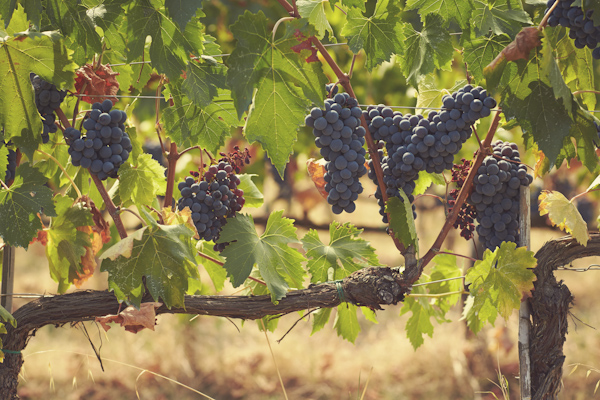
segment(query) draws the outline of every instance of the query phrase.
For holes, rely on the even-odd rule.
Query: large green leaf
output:
[[[198,145],[216,154],[229,135],[231,127],[237,126],[239,121],[235,112],[234,104],[228,91],[221,91],[211,104],[204,108],[199,107],[182,93],[177,83],[168,84],[169,91],[164,91],[166,96],[169,92],[173,95],[174,106],[167,108],[163,113],[162,118],[167,134],[179,145],[185,147]]]
[[[249,207],[253,208],[262,206],[264,202],[264,196],[257,187],[252,180],[252,176],[253,177],[258,175],[252,174],[241,174],[237,176],[240,180],[240,183],[237,188],[243,190],[245,202],[243,207]]]
[[[360,331],[360,327],[357,316],[357,306],[349,303],[345,303],[338,306],[334,326],[338,335],[351,342],[354,343]]]
[[[412,206],[406,195],[403,191],[400,191],[400,195],[402,196],[402,200],[396,197],[389,198],[385,210],[390,216],[390,228],[393,232],[396,238],[400,240],[405,247],[414,246],[416,251],[418,252],[418,240],[413,213]]]
[[[252,102],[244,129],[245,136],[249,142],[260,142],[281,176],[293,149],[293,145],[297,138],[297,127],[303,123],[307,108],[313,103],[317,104],[322,102],[324,93],[323,88],[327,81],[319,62],[306,62],[308,51],[297,52],[294,48],[313,34],[306,19],[287,22],[284,36],[274,42],[268,22],[263,13],[252,14],[248,11],[230,28],[238,40],[236,47],[229,58],[228,82],[231,88],[238,114],[240,118]],[[305,36],[297,36],[297,32],[302,32]]]
[[[536,265],[536,260],[532,252],[523,247],[517,248],[515,243],[509,242],[503,242],[500,247],[492,251],[486,249],[483,260],[477,261],[473,267],[466,274],[465,283],[470,285],[470,298],[464,310],[464,315],[470,328],[475,332],[479,331],[486,321],[493,323],[498,313],[506,319],[511,315],[514,309],[518,309],[523,295],[533,289],[533,283],[535,276],[532,270]]]
[[[41,142],[42,122],[35,106],[34,93],[30,79],[30,72],[34,72],[60,87],[71,87],[74,79],[73,71],[75,67],[70,60],[67,49],[55,34],[50,32],[38,33],[26,32],[21,34],[17,33],[0,38],[0,129],[4,129],[6,141],[11,140],[31,160],[35,150]],[[20,27],[24,17],[22,9],[15,11],[9,30],[16,24]]]
[[[125,162],[119,169],[119,196],[123,204],[127,206],[132,204],[141,205],[150,205],[155,199],[157,195],[164,195],[166,190],[165,169],[149,154],[140,154],[135,161],[135,166]]]
[[[561,193],[557,191],[542,191],[539,197],[539,214],[544,215],[548,214],[548,217],[554,226],[572,235],[582,246],[587,246],[589,238],[589,234],[587,229],[587,225],[574,203],[568,199]]]
[[[186,69],[190,54],[197,56],[201,54],[203,49],[202,40],[202,34],[198,24],[188,23],[183,30],[166,15],[166,11],[162,2],[158,0],[139,0],[131,4],[128,13],[128,62],[142,57],[147,36],[151,36],[152,40],[149,52],[153,67],[160,73],[165,73],[171,81],[177,79]]]
[[[318,38],[321,39],[324,37],[326,32],[328,32],[330,38],[334,38],[333,30],[327,19],[324,7],[327,2],[323,0],[297,0],[297,5],[299,13],[305,18],[314,26],[318,33]]]
[[[73,281],[79,278],[76,272],[84,273],[81,263],[81,257],[85,256],[87,247],[91,246],[91,234],[76,229],[80,227],[93,225],[92,213],[80,203],[73,206],[73,201],[70,197],[56,196],[55,201],[57,217],[53,218],[51,226],[47,231],[46,255],[48,260],[51,278],[58,283],[58,292],[63,293],[68,289]]]
[[[466,85],[467,81],[463,79],[457,80],[455,84],[449,89],[444,88],[439,90],[439,84],[436,78],[436,74],[432,73],[421,77],[418,82],[417,108],[416,113],[427,112],[426,110],[421,110],[418,108],[423,107],[424,109],[431,108],[439,108],[442,104],[442,97],[458,90]],[[417,180],[426,175],[420,173]],[[443,178],[441,184],[445,183]],[[431,180],[429,180],[429,184],[431,184]]]
[[[463,56],[469,71],[475,79],[476,83],[484,79],[483,71],[485,67],[489,65],[496,57],[511,41],[509,37],[505,35],[491,35],[488,37],[475,38],[473,37],[463,41],[464,49]]]
[[[469,27],[472,22],[471,19],[471,15],[474,7],[473,6],[472,0],[408,0],[406,4],[406,10],[418,10],[419,14],[423,16],[426,16],[432,13],[436,13],[444,17],[445,22],[442,26],[447,26],[449,21],[455,21],[463,28]]]
[[[184,307],[184,296],[187,291],[189,278],[198,279],[198,271],[195,264],[195,253],[191,245],[192,231],[184,225],[159,225],[143,208],[142,210],[150,224],[138,230],[115,244],[101,255],[102,262],[101,271],[109,272],[109,283],[112,288],[116,288],[115,293],[120,300],[129,300],[139,308],[144,289],[144,281],[149,292],[156,301],[162,301],[168,307]]]
[[[398,17],[399,11],[396,2],[388,0],[379,0],[374,10],[373,15],[366,17],[361,10],[354,8],[348,10],[347,21],[342,31],[342,35],[348,39],[348,45],[351,51],[356,54],[361,50],[365,51],[367,57],[366,64],[366,68],[370,71],[374,68],[382,63],[390,60],[393,54],[402,54],[402,43],[403,39],[402,30],[402,26]]]
[[[530,25],[532,22],[528,14],[522,9],[521,0],[474,0],[475,8],[473,12],[472,18],[475,31],[478,36],[487,36],[490,31],[496,35],[508,34],[513,39],[521,29],[523,24]]]
[[[311,275],[311,282],[316,283],[341,279],[362,268],[379,264],[375,251],[368,242],[358,236],[363,232],[349,223],[343,224],[335,221],[330,224],[329,233],[329,244],[322,243],[316,230],[312,229],[301,239],[309,261],[307,266]]]
[[[176,22],[182,32],[190,20],[196,13],[197,10],[202,7],[202,0],[169,0],[164,2],[172,20]]]
[[[404,75],[411,84],[416,87],[420,76],[428,74],[437,69],[450,70],[454,50],[448,30],[443,27],[443,20],[439,15],[431,14],[426,16],[422,31],[416,31],[410,23],[404,23],[403,28],[404,39],[402,57],[398,57],[398,62]]]
[[[301,288],[305,272],[301,265],[305,259],[298,250],[288,245],[299,242],[296,235],[296,230],[291,219],[282,217],[284,211],[275,211],[269,217],[264,233],[260,237],[256,231],[252,217],[245,214],[237,214],[235,218],[228,220],[221,233],[218,243],[232,242],[220,253],[226,260],[224,266],[231,280],[234,287],[241,286],[250,274],[254,265],[256,265],[268,288],[274,302],[286,296],[287,291],[290,287]]]
[[[187,63],[186,77],[182,85],[182,90],[188,98],[198,106],[204,108],[208,106],[219,93],[219,89],[226,89],[226,69],[225,65],[217,62],[210,57],[202,57],[201,59]]]
[[[45,15],[48,19],[51,25],[52,29],[57,29],[73,44],[70,46],[74,51],[73,57],[80,65],[90,60],[94,54],[102,52],[102,40],[96,29],[99,26],[106,31],[112,28],[112,24],[123,12],[122,6],[125,0],[109,0],[101,2],[93,2],[95,5],[77,0],[63,0],[59,1],[48,1],[44,2],[44,6]]]
[[[201,256],[197,256],[196,259],[197,263],[202,265],[206,270],[210,277],[217,292],[223,290],[227,275],[226,271],[223,266],[216,263],[211,260]],[[224,264],[225,260],[220,254],[220,253],[214,250],[214,242],[198,241],[195,248],[200,252]]]
[[[42,212],[47,216],[56,216],[54,204],[52,200],[52,190],[44,185],[47,183],[47,178],[35,168],[26,163],[19,166],[16,171],[16,178],[9,189],[1,188],[0,194],[0,235],[8,245],[28,248],[29,243],[43,226],[37,214]]]

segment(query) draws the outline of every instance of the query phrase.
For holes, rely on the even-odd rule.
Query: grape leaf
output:
[[[468,325],[475,333],[480,330],[486,320],[493,324],[498,313],[507,320],[514,310],[519,308],[523,295],[533,289],[533,282],[536,276],[532,271],[537,262],[532,252],[523,247],[517,248],[515,243],[509,242],[503,242],[500,247],[492,251],[486,250],[482,260],[478,260],[472,268],[467,271],[465,283],[470,285],[470,299],[465,307],[463,315],[467,320]]]
[[[12,0],[8,1],[4,1],[0,3],[0,17],[1,15],[4,22],[4,28],[8,27],[11,20],[14,12],[17,5],[17,0]]]
[[[567,138],[580,132],[578,146],[582,150],[593,145],[590,119],[585,117],[560,76],[556,62],[551,55],[544,56],[539,48],[534,48],[529,61],[518,60],[519,71],[507,86],[503,88],[501,105],[508,122],[516,118],[523,131],[526,144],[529,149],[536,143],[538,147],[547,157],[551,168],[559,160],[565,158],[560,156],[561,152],[568,150],[568,146],[572,146]],[[588,168],[594,168],[594,156],[584,151],[577,155]],[[543,52],[551,52],[549,46],[545,43]]]
[[[313,325],[311,335],[321,330],[329,320],[331,314],[332,308],[322,308],[317,311],[311,314],[313,317]]]
[[[478,38],[472,37],[464,41],[464,48],[463,55],[464,59],[467,64],[469,71],[475,79],[478,82],[484,79],[483,69],[491,63],[495,58],[511,41],[509,37],[505,35],[490,35],[492,36]]]
[[[165,73],[170,80],[176,80],[186,68],[189,55],[200,55],[203,49],[202,40],[202,33],[195,24],[189,23],[182,29],[174,22],[166,16],[159,1],[155,0],[141,0],[133,3],[128,12],[127,36],[128,40],[128,61],[132,61],[142,56],[146,42],[146,37],[151,35],[152,39],[149,52],[153,67],[160,73]]]
[[[593,189],[595,189],[599,184],[600,186],[600,176],[599,174],[589,186],[586,190],[586,192],[588,192]],[[0,150],[1,152],[1,148]]]
[[[231,280],[234,287],[241,286],[250,274],[255,263],[266,284],[274,302],[285,297],[290,286],[301,288],[305,273],[301,264],[305,259],[299,251],[289,246],[289,244],[299,242],[296,235],[296,229],[293,225],[293,220],[283,217],[283,211],[277,211],[270,214],[264,233],[259,236],[256,231],[252,216],[244,214],[238,214],[223,227],[218,243],[224,243],[231,242],[221,254],[226,260],[224,266]]]
[[[227,277],[227,273],[223,266],[216,263],[204,257],[198,256],[197,255],[196,260],[198,264],[202,264],[206,270],[212,281],[216,291],[219,292],[223,290],[225,281]],[[198,251],[224,264],[225,260],[218,252],[213,249],[215,243],[204,241],[198,241],[196,248]]]
[[[406,335],[415,350],[424,343],[423,335],[426,334],[430,337],[432,337],[434,331],[434,327],[430,319],[434,312],[431,305],[424,298],[417,298],[417,300],[413,300],[413,298],[405,299],[405,303],[412,313],[407,322],[406,327]],[[421,291],[412,291],[416,293]],[[405,307],[402,308],[404,313]]]
[[[596,26],[600,26],[600,3],[597,2],[597,0],[582,0],[582,6],[583,10],[592,10],[593,12],[592,17],[591,17],[594,22],[595,27]]]
[[[233,96],[239,118],[252,102],[244,129],[244,134],[249,142],[258,142],[263,146],[272,162],[282,176],[297,137],[297,128],[304,120],[306,109],[313,103],[317,104],[323,101],[323,88],[327,81],[319,62],[307,62],[305,52],[297,53],[293,47],[308,39],[300,34],[312,35],[312,30],[305,19],[287,22],[285,36],[273,42],[267,19],[262,12],[254,15],[247,11],[230,29],[239,40],[229,59],[228,82],[233,89]]]
[[[0,193],[0,235],[8,245],[28,248],[29,243],[43,226],[37,214],[42,212],[47,216],[56,216],[55,207],[52,200],[52,190],[45,186],[47,179],[43,174],[29,164],[30,163],[20,164],[16,171],[16,178],[9,189],[1,188]]]
[[[574,46],[574,41],[566,34],[566,30],[555,28],[549,28],[548,38],[552,41],[552,46],[556,51],[557,56],[556,60],[566,83],[575,90],[586,90],[591,87],[595,87],[594,66],[594,61],[590,49],[579,49]],[[580,94],[582,99],[587,106],[589,110],[594,110],[596,105],[596,93],[584,92]]]
[[[140,154],[135,161],[135,166],[128,163],[123,164],[119,169],[119,196],[122,203],[126,206],[133,204],[140,205],[150,205],[155,199],[157,195],[164,195],[166,190],[165,173],[165,168],[160,165],[150,154]]]
[[[240,183],[237,188],[243,190],[245,202],[243,207],[249,207],[254,208],[262,206],[264,202],[264,197],[252,180],[252,176],[259,176],[255,174],[241,174],[236,176],[240,179]]]
[[[47,231],[46,255],[48,262],[52,279],[58,283],[58,293],[64,293],[75,280],[79,279],[78,272],[83,275],[82,259],[86,254],[87,248],[91,246],[91,236],[89,232],[84,232],[76,228],[93,225],[92,215],[89,209],[84,208],[81,202],[73,206],[73,201],[70,197],[56,196],[55,203],[57,217],[53,218],[51,226]]]
[[[316,29],[318,33],[317,37],[321,40],[324,36],[327,31],[330,38],[335,38],[333,30],[326,17],[324,6],[326,2],[322,0],[297,0],[297,6],[299,13],[311,23]]]
[[[406,6],[406,10],[418,10],[419,14],[424,17],[432,13],[439,14],[445,18],[445,23],[440,26],[448,26],[448,22],[454,20],[463,28],[469,27],[471,23],[471,16],[473,8],[473,4],[472,0],[408,0]]]
[[[4,145],[4,143],[0,138],[0,172],[0,180],[2,180],[5,184],[6,172],[7,172],[8,160],[9,149],[8,146]]]
[[[30,79],[30,72],[34,71],[44,79],[53,83],[60,87],[71,87],[73,83],[75,66],[72,62],[67,49],[56,33],[50,32],[27,32],[0,37],[0,130],[4,129],[5,141],[11,140],[29,159],[33,159],[33,154],[41,142],[42,122],[35,106],[34,92]],[[24,13],[20,7],[15,13],[9,28],[18,23]]]
[[[202,8],[202,0],[170,0],[165,2],[165,5],[169,13],[169,15],[178,25],[180,30],[185,30],[187,24],[194,15],[196,15],[196,11],[200,8]]]
[[[322,243],[316,230],[312,229],[302,238],[303,246],[309,259],[307,267],[311,275],[311,282],[316,283],[340,279],[346,277],[355,271],[369,265],[380,265],[374,250],[367,241],[357,236],[363,231],[348,223],[344,224],[334,221],[330,224],[329,233],[330,239],[328,245]]]
[[[443,28],[442,18],[438,15],[432,14],[426,16],[423,28],[421,32],[415,30],[410,23],[404,23],[403,28],[404,41],[403,42],[403,57],[398,58],[402,71],[408,82],[417,88],[419,77],[430,73],[436,69],[446,70],[450,70],[453,57],[454,49],[447,29]]]
[[[228,91],[221,91],[209,106],[202,108],[198,107],[182,93],[177,84],[168,84],[168,90],[163,91],[164,96],[172,95],[175,103],[173,107],[169,107],[163,112],[162,119],[167,133],[178,145],[186,147],[198,145],[214,153],[218,152],[219,148],[223,145],[230,132],[230,128],[239,124],[235,111],[234,105]]]
[[[101,270],[109,272],[109,286],[115,293],[120,301],[127,299],[139,308],[143,292],[143,276],[147,288],[154,299],[163,301],[167,307],[184,307],[184,296],[187,291],[189,277],[199,279],[198,271],[194,262],[195,258],[195,253],[191,246],[192,231],[184,225],[160,225],[142,208],[141,210],[149,224],[131,234],[108,249],[101,256],[102,261]]]
[[[428,173],[424,171],[422,171],[415,182],[415,189],[412,195],[417,196],[424,193],[432,184],[443,185],[446,183],[443,174],[432,173]]]
[[[390,228],[394,234],[406,247],[413,245],[418,253],[418,239],[413,214],[412,206],[406,195],[403,191],[399,191],[402,197],[402,201],[396,197],[390,198],[386,204],[386,211],[390,216]]]
[[[186,71],[186,77],[182,85],[182,90],[188,98],[198,106],[205,109],[219,93],[219,89],[226,89],[226,69],[225,65],[217,62],[211,57],[202,56],[201,59],[189,62]]]
[[[589,235],[587,229],[587,225],[574,204],[558,191],[551,191],[543,190],[539,197],[539,211],[540,215],[544,215],[548,214],[548,216],[553,225],[566,232],[572,234],[575,239],[585,247],[589,239]]]
[[[374,68],[382,63],[390,60],[393,54],[402,54],[402,43],[403,39],[402,32],[402,28],[398,18],[399,10],[395,1],[385,0],[379,0],[376,5],[373,14],[369,17],[364,16],[362,10],[355,8],[351,8],[348,12],[347,21],[343,28],[341,34],[347,38],[350,50],[355,54],[359,53],[363,48],[367,57],[365,65],[368,71],[372,71]]]
[[[453,278],[457,278],[462,276],[462,269],[457,264],[457,259],[455,255],[445,254],[437,254],[432,261],[434,262],[430,277],[431,281],[435,281]],[[441,294],[461,291],[462,286],[462,282],[459,278],[454,280],[446,281],[427,285],[430,294]],[[460,300],[462,294],[458,293],[451,295],[445,296],[435,299],[435,303],[444,314],[448,312],[450,308]]]
[[[360,327],[356,313],[358,307],[349,303],[343,303],[337,307],[337,312],[334,324],[334,326],[338,335],[352,343],[354,343],[360,331]]]
[[[488,35],[489,31],[496,35],[508,34],[513,40],[517,33],[521,30],[522,24],[533,24],[528,14],[523,9],[520,0],[474,0],[474,9],[472,18],[475,31],[478,36],[484,36]]]
[[[417,88],[418,90],[417,101],[416,108],[417,106],[416,114],[420,114],[427,111],[419,109],[420,107],[427,108],[434,108],[442,106],[442,97],[445,95],[450,94],[466,85],[467,81],[463,79],[459,80],[449,89],[438,89],[438,83],[435,74],[427,74],[427,75],[420,77]]]

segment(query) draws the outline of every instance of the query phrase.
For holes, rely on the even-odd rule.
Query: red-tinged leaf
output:
[[[112,71],[111,67],[107,64],[103,65],[96,69],[90,64],[86,64],[77,70],[77,75],[75,83],[75,87],[77,92],[84,95],[80,99],[91,104],[97,102],[101,102],[107,99],[111,100],[113,104],[118,101],[115,96],[118,92],[119,88],[119,84],[116,77],[120,73]],[[91,98],[89,95],[93,95]]]
[[[319,192],[323,198],[327,199],[328,194],[325,188],[326,183],[324,179],[324,175],[326,172],[326,160],[322,159],[317,160],[310,158],[312,159],[307,160],[307,167],[308,173]]]
[[[312,62],[318,62],[317,50],[314,46],[313,48],[310,38],[308,40],[298,29],[294,35],[294,37],[301,43],[297,45],[290,48],[297,53],[301,53],[302,50],[311,50],[311,55],[304,60],[309,63]]]
[[[525,27],[516,36],[514,41],[509,44],[484,70],[484,73],[487,74],[494,70],[505,61],[513,61],[521,59],[528,59],[530,51],[534,48],[539,46],[542,44],[539,36],[539,32],[536,27]]]
[[[162,303],[156,302],[150,302],[146,303],[142,303],[139,310],[132,306],[127,307],[117,315],[109,315],[102,317],[97,317],[96,321],[100,323],[106,332],[111,328],[107,323],[117,323],[124,327],[127,332],[137,333],[146,328],[147,328],[153,331],[156,324],[156,309],[162,306]]]

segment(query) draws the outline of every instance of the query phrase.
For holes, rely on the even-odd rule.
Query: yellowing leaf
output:
[[[553,225],[566,232],[571,234],[581,244],[586,246],[589,239],[589,235],[587,229],[587,225],[575,205],[559,192],[543,190],[539,198],[539,209],[540,215],[548,214],[549,218]]]

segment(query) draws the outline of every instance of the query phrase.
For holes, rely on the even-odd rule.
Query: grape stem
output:
[[[454,280],[463,279],[466,277],[464,276],[460,276],[458,277],[448,278],[444,279],[426,282],[412,285],[413,287],[424,286],[450,281]]]
[[[600,94],[600,91],[590,90],[579,90],[574,92],[573,91],[573,95],[578,95],[584,93],[589,93]]]
[[[183,150],[179,153],[179,157],[180,157],[185,153],[195,149],[200,149],[202,154],[202,150],[201,146],[197,145],[195,146],[194,146],[187,148]]]
[[[10,189],[8,185],[1,179],[0,180],[0,184],[4,189],[8,190]]]
[[[167,207],[171,207],[173,200],[173,194],[175,177],[176,167],[177,162],[179,158],[179,154],[177,151],[177,144],[173,142],[170,145],[170,150],[167,155],[168,164],[167,171],[167,185],[166,192],[163,205],[163,208]]]
[[[65,129],[72,126],[64,113],[60,107],[56,109],[55,110],[56,114],[63,125],[64,129]]]
[[[166,155],[166,149],[163,143],[162,137],[161,136],[162,126],[160,123],[160,119],[159,115],[160,107],[159,99],[160,91],[162,87],[164,80],[164,76],[161,74],[161,78],[157,87],[156,91],[155,110],[156,118],[155,123],[155,127],[160,144],[163,155],[167,156]]]
[[[407,297],[411,297],[416,298],[414,297],[425,298],[439,298],[452,295],[461,294],[469,294],[469,292],[464,290],[460,290],[460,291],[449,292],[445,293],[435,294],[423,294],[411,293],[404,296]]]
[[[139,214],[132,210],[127,208],[121,208],[120,210],[121,212],[126,211],[132,214],[138,218],[142,223],[145,226],[147,226],[147,224],[146,222]]]
[[[438,251],[437,254],[445,254],[452,255],[468,259],[473,262],[474,262],[478,261],[476,259],[469,256],[464,255],[447,251]]]
[[[74,107],[72,121],[72,125],[74,126],[76,122],[76,118],[78,114],[78,109],[81,98],[81,96],[76,96],[77,99]],[[84,92],[87,87],[88,83],[89,82],[84,82],[84,83],[81,88],[81,90],[77,92],[78,95]]]
[[[369,131],[364,115],[361,115],[361,124],[365,129],[366,132],[365,137],[370,155],[377,179],[377,182],[381,192],[384,203],[388,202],[387,188],[383,180],[383,173],[378,153],[378,149]],[[340,83],[351,97],[356,99],[356,96],[350,83],[349,76],[342,71],[322,44],[314,35],[311,39],[312,43],[315,45],[336,75]],[[397,249],[403,254],[405,254],[407,250],[401,242],[396,237],[390,228],[390,235]],[[391,220],[388,214],[388,221]]]
[[[36,151],[44,155],[56,163],[58,167],[62,170],[63,174],[65,175],[72,185],[78,196],[78,198],[82,198],[83,196],[80,190],[73,180],[62,165],[56,158],[49,154],[39,149],[36,149]]]
[[[120,217],[120,213],[118,208],[114,204],[112,200],[108,194],[105,187],[100,179],[94,174],[89,173],[96,186],[105,204],[106,209],[113,219],[118,232],[121,239],[127,238],[127,233]]]
[[[558,5],[560,1],[561,0],[557,0],[548,11],[540,23],[537,29],[539,30],[537,31],[542,31],[545,27],[549,18]]]
[[[570,202],[572,202],[578,198],[583,196],[589,193],[597,191],[600,191],[600,188],[596,188],[596,189],[587,190],[581,193],[576,195],[570,199]]]
[[[224,266],[224,263],[206,254],[199,251],[198,250],[197,254],[202,257],[218,265],[223,266]],[[248,279],[260,284],[266,286],[265,282],[259,279],[249,276]]]
[[[412,284],[418,280],[421,275],[424,268],[433,258],[439,251],[446,237],[452,228],[463,204],[466,200],[472,189],[474,179],[478,169],[482,164],[484,159],[488,154],[488,149],[491,145],[492,140],[499,124],[502,110],[500,108],[496,113],[485,138],[482,144],[482,149],[478,150],[474,162],[456,199],[455,203],[434,243],[424,256],[420,259],[416,268],[411,268],[407,265],[405,273],[408,282]]]
[[[279,26],[282,22],[287,21],[293,20],[296,18],[291,16],[292,17],[284,17],[279,19],[274,26],[272,32],[272,42],[274,43],[277,30]]]
[[[425,196],[432,197],[437,199],[443,204],[444,204],[444,200],[439,196],[432,194],[427,193],[423,193],[415,197],[413,204],[417,201],[416,200],[420,198]]]

